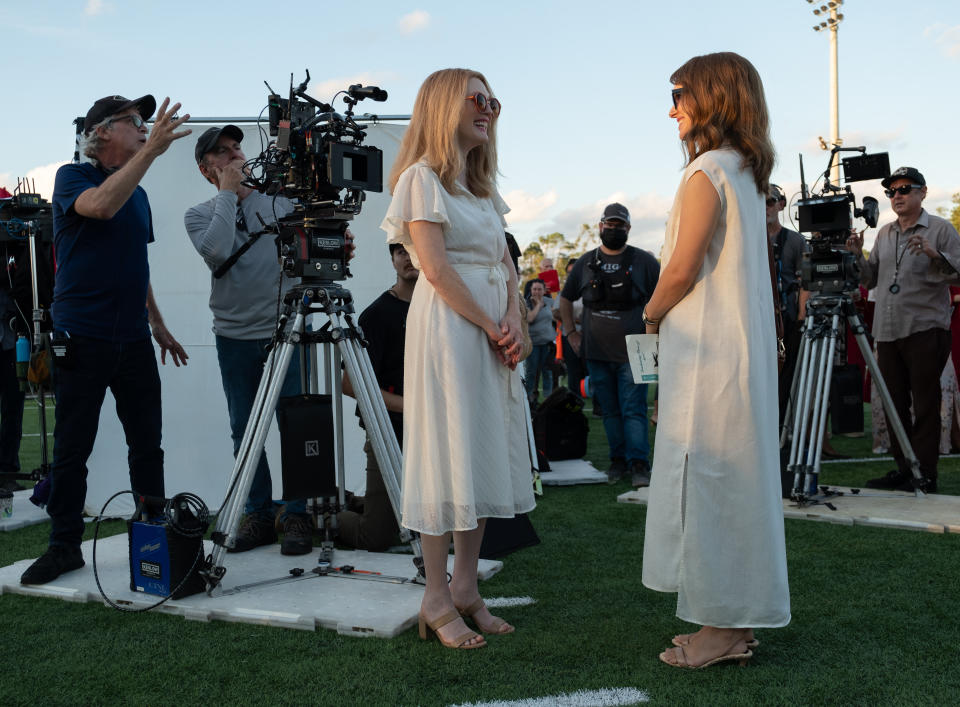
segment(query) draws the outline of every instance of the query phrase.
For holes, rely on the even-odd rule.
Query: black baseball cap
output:
[[[621,204],[616,202],[610,204],[605,207],[601,220],[614,219],[618,219],[623,221],[627,224],[631,223],[628,209]]]
[[[891,183],[899,179],[907,179],[921,186],[926,186],[925,180],[922,174],[916,168],[910,167],[900,167],[880,182],[884,188],[889,188]]]
[[[132,107],[136,106],[140,115],[145,121],[151,117],[156,108],[156,102],[153,96],[148,94],[137,99],[131,100],[119,95],[108,96],[97,100],[87,113],[84,120],[84,132],[88,133],[93,127],[107,118],[122,112]]]
[[[201,134],[197,141],[195,149],[195,157],[198,165],[206,153],[214,149],[221,135],[225,135],[238,142],[242,142],[243,136],[242,130],[238,127],[229,123],[221,128],[211,127]]]

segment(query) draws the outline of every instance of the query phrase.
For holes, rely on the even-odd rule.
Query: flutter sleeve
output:
[[[427,164],[419,162],[406,169],[400,176],[395,188],[392,200],[385,217],[379,227],[387,233],[387,243],[398,243],[407,246],[412,244],[408,224],[412,221],[427,221],[441,224],[446,232],[449,220],[444,199],[446,194],[436,174]]]
[[[503,226],[507,228],[507,223],[504,217],[511,209],[502,198],[498,192],[494,191],[492,198],[492,202],[496,211],[499,215]]]

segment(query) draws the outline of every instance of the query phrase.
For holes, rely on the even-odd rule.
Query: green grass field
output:
[[[645,513],[643,506],[616,503],[616,495],[629,489],[628,481],[614,486],[547,487],[531,517],[543,544],[506,557],[504,570],[480,588],[487,597],[532,596],[536,605],[498,611],[518,627],[514,635],[489,637],[485,650],[458,652],[418,640],[415,628],[392,640],[348,638],[326,630],[311,632],[219,622],[203,624],[157,613],[126,615],[97,604],[80,604],[8,594],[0,596],[0,704],[196,704],[213,700],[227,704],[434,705],[544,697],[583,690],[630,687],[646,691],[653,705],[943,705],[960,703],[960,672],[957,668],[960,536],[787,520],[786,533],[793,619],[786,629],[757,631],[762,643],[749,667],[723,666],[695,672],[666,667],[656,659],[673,634],[690,628],[674,617],[675,597],[649,591],[639,583]],[[46,548],[47,525],[0,534],[0,566],[39,555]],[[822,478],[827,483],[858,485],[890,468],[890,462],[825,466]],[[592,417],[588,459],[605,469],[606,447],[600,420]],[[940,492],[960,494],[960,461],[941,461]],[[869,457],[869,429],[865,439],[834,438],[834,446],[842,452]]]

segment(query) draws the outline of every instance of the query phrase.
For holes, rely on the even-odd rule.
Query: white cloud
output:
[[[308,94],[324,102],[330,102],[338,91],[346,90],[351,85],[355,84],[383,86],[396,78],[394,74],[383,72],[373,73],[369,71],[351,76],[332,78],[316,83],[311,83],[308,90]],[[377,112],[368,109],[366,112]],[[287,96],[282,90],[281,95]],[[338,103],[337,109],[342,110]]]
[[[595,226],[599,221],[605,206],[613,202],[618,202],[626,206],[630,212],[631,218],[630,244],[649,250],[658,256],[663,243],[666,223],[672,203],[672,198],[662,194],[650,193],[629,197],[623,192],[614,192],[605,198],[589,203],[563,210],[551,219],[545,221],[528,240],[533,240],[539,235],[554,232],[561,232],[569,239],[576,238],[584,224]],[[507,214],[509,220],[513,214]]]
[[[416,10],[401,17],[398,22],[398,26],[402,34],[411,34],[426,28],[429,24],[431,19],[430,15],[426,11],[420,10]]]
[[[522,190],[514,190],[504,195],[504,199],[511,209],[507,217],[510,224],[537,221],[557,200],[557,193],[552,189],[543,194],[535,196]]]
[[[95,16],[103,13],[109,6],[102,0],[87,0],[87,3],[84,9],[84,14],[91,16]]]
[[[951,27],[941,23],[937,23],[926,28],[923,33],[925,37],[932,39],[935,44],[939,46],[944,54],[949,57],[956,58],[960,58],[960,25]]]

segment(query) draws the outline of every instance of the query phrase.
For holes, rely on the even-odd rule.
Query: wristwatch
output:
[[[645,326],[650,325],[658,325],[660,320],[654,320],[649,318],[646,313],[645,308],[642,313],[642,320]]]

